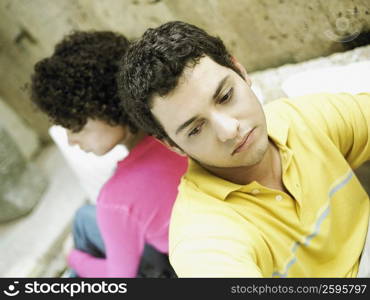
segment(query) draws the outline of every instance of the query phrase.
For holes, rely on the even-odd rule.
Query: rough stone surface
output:
[[[200,26],[211,33],[220,36],[231,51],[247,68],[250,72],[298,62],[348,49],[351,42],[357,41],[358,32],[370,32],[370,2],[366,0],[314,0],[310,1],[300,0],[181,0],[63,0],[54,1],[44,0],[1,0],[0,8],[0,95],[37,133],[44,140],[49,140],[47,129],[49,125],[45,116],[34,110],[23,87],[28,81],[35,62],[51,53],[54,46],[64,35],[75,29],[113,30],[124,33],[130,38],[136,38],[142,34],[146,28],[155,26],[171,20],[182,20]]]
[[[296,63],[316,57],[329,55],[334,52],[342,51],[346,49],[345,43],[340,43],[341,39],[349,41],[355,39],[360,31],[370,31],[370,19],[369,15],[370,5],[368,1],[356,0],[352,1],[320,0],[307,1],[301,0],[217,0],[207,0],[179,1],[165,0],[166,4],[177,18],[193,23],[212,33],[220,36],[231,51],[238,59],[252,71],[275,67],[289,63]]]
[[[29,160],[36,154],[39,149],[41,145],[40,140],[36,133],[29,126],[28,127],[13,109],[11,109],[0,97],[0,126],[2,126],[17,145],[19,150],[26,159]]]
[[[12,220],[30,212],[33,207],[37,204],[40,199],[42,194],[46,188],[47,182],[42,173],[31,163],[26,161],[20,152],[17,146],[5,130],[0,127],[0,213],[0,222],[4,222]]]

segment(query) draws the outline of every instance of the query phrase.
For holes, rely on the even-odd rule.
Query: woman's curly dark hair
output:
[[[118,70],[118,62],[129,46],[129,41],[122,35],[107,31],[76,31],[66,37],[59,43],[55,47],[53,55],[36,63],[31,80],[31,101],[42,111],[47,114],[53,123],[60,125],[75,132],[80,131],[86,123],[88,118],[103,120],[112,125],[127,125],[133,133],[137,132],[137,127],[130,121],[126,112],[120,107],[117,90],[116,77]]]
[[[194,65],[198,63],[199,59],[207,55],[216,62],[221,65],[232,69],[241,76],[240,72],[235,66],[230,55],[220,38],[211,36],[201,29],[193,25],[179,21],[172,21],[164,24],[154,29],[148,29],[144,34],[141,39],[131,44],[125,55],[121,61],[120,69],[117,80],[119,93],[121,100],[122,107],[129,113],[132,120],[138,127],[162,140],[167,140],[171,145],[175,145],[164,130],[159,121],[155,118],[151,112],[152,99],[154,95],[158,95],[163,96],[174,90],[185,68],[189,64]]]

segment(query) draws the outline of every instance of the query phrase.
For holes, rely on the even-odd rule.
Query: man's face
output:
[[[190,67],[185,70],[176,88],[166,96],[154,96],[152,112],[159,121],[170,138],[190,157],[196,160],[205,166],[223,168],[251,166],[261,161],[268,147],[267,126],[262,106],[251,89],[249,78],[243,79],[232,69],[221,66],[208,57],[203,57],[195,67]],[[241,65],[235,64],[244,72]]]
[[[128,133],[128,129],[124,127],[120,126],[114,126],[110,125],[106,122],[101,120],[92,119],[88,119],[88,120],[84,127],[78,132],[74,132],[67,130],[68,141],[70,145],[78,145],[83,151],[87,152],[91,152],[99,156],[104,155],[112,149],[118,144],[124,141],[127,137]]]

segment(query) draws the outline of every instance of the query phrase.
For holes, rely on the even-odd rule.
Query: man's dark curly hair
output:
[[[120,70],[117,81],[121,103],[125,110],[129,113],[132,120],[138,127],[161,140],[165,140],[172,145],[175,145],[166,133],[161,125],[151,112],[152,100],[154,95],[164,96],[176,88],[180,77],[181,77],[185,67],[189,65],[195,66],[202,57],[207,56],[214,60],[218,64],[232,69],[241,76],[240,72],[235,66],[230,55],[220,38],[211,36],[201,29],[193,25],[178,21],[166,23],[154,29],[147,29],[142,38],[131,44],[121,62]]]
[[[119,61],[129,46],[129,41],[122,35],[107,31],[76,31],[66,37],[55,46],[54,52],[51,56],[36,63],[31,80],[31,101],[42,111],[47,114],[52,122],[75,132],[80,131],[85,125],[88,118],[102,120],[111,125],[127,125],[133,133],[137,132],[137,127],[130,121],[126,112],[120,107],[116,81]]]

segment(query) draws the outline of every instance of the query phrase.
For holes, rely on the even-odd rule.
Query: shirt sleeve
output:
[[[355,95],[347,94],[328,94],[310,95],[302,97],[297,102],[302,109],[302,113],[313,122],[313,126],[317,128],[322,129],[341,152],[353,169],[355,169],[370,159],[370,93],[363,93]]]
[[[253,254],[246,249],[246,251],[238,251],[237,249],[243,247],[243,245],[238,245],[237,241],[230,239],[224,239],[217,237],[213,238],[209,237],[200,239],[188,239],[178,244],[176,248],[170,255],[170,262],[179,277],[212,278],[258,278],[263,276],[261,271],[253,258]]]
[[[105,268],[107,273],[107,277],[136,277],[141,257],[143,252],[145,240],[145,230],[138,220],[130,212],[126,207],[122,206],[103,205],[105,204],[99,206],[97,215],[99,227],[103,238],[106,250]]]
[[[77,249],[73,249],[69,254],[67,258],[67,262],[70,267],[81,277],[89,277],[94,278],[105,277],[107,276],[106,265],[106,259],[100,258],[95,257],[85,252],[81,251]]]
[[[216,200],[213,208],[209,207],[205,210],[194,211],[186,209],[192,203],[187,201],[182,203],[185,207],[175,209],[171,222],[170,229],[170,251],[169,256],[171,264],[179,277],[209,277],[213,278],[232,277],[246,278],[251,277],[264,277],[261,266],[265,269],[270,269],[271,261],[269,254],[264,247],[263,240],[257,230],[250,224],[230,210],[231,216],[227,211],[224,205],[218,205]]]
[[[106,258],[98,258],[76,249],[72,250],[67,259],[68,265],[76,271],[79,276],[84,277],[124,277],[129,278],[136,277],[145,242],[144,232],[138,221],[134,218],[124,206],[98,205],[97,214],[99,228],[103,237],[106,253]]]

